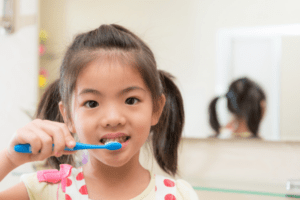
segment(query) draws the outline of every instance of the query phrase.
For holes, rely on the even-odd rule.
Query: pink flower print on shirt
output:
[[[72,198],[67,194],[65,194],[65,199],[68,200],[72,200]]]
[[[68,178],[67,177],[66,186],[68,187],[72,185],[72,180],[71,180]]]
[[[164,199],[165,200],[176,200],[176,197],[172,194],[167,194]]]
[[[83,195],[87,195],[88,193],[87,192],[87,188],[85,184],[84,186],[82,186],[79,190],[79,192]]]
[[[84,179],[83,173],[81,172],[76,176],[76,180],[78,180],[79,181]]]
[[[172,181],[168,179],[165,179],[164,181],[164,185],[168,187],[174,187],[175,185],[176,184]]]

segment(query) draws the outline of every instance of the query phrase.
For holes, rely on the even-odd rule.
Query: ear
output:
[[[60,112],[63,117],[64,122],[68,127],[70,132],[72,133],[76,133],[76,131],[73,125],[73,122],[68,122],[67,117],[65,106],[61,103],[63,102],[61,100],[59,103],[59,108]]]
[[[266,101],[264,100],[263,99],[260,103],[260,105],[262,109],[262,120],[264,118],[266,110]]]
[[[157,124],[162,113],[163,109],[165,105],[166,99],[164,94],[162,94],[160,98],[158,103],[159,107],[156,112],[152,114],[151,126],[153,126]]]

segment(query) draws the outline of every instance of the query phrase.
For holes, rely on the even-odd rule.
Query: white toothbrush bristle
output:
[[[106,145],[110,143],[114,143],[111,141],[109,141],[104,144]]]

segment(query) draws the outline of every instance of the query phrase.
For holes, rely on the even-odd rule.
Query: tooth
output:
[[[103,139],[103,143],[106,144],[108,142],[119,142],[120,143],[125,142],[125,141],[127,137],[128,136],[123,136],[121,137],[116,138],[112,139],[108,139],[108,138]]]
[[[111,141],[107,141],[109,142],[105,142],[104,145],[109,144],[107,143],[111,143]]]

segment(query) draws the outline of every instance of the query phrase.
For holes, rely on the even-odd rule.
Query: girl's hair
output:
[[[130,31],[119,25],[112,24],[110,25],[102,25],[97,29],[77,35],[72,43],[67,50],[60,68],[60,78],[48,86],[41,99],[35,116],[38,118],[60,122],[64,122],[58,107],[60,100],[66,107],[67,122],[71,122],[71,111],[72,94],[75,88],[77,78],[87,65],[89,63],[96,59],[109,59],[121,62],[137,69],[151,93],[153,105],[153,112],[158,111],[158,106],[159,98],[163,93],[166,97],[166,102],[157,125],[151,127],[149,138],[152,142],[153,152],[155,158],[161,168],[167,173],[174,176],[177,172],[177,152],[184,124],[184,115],[183,100],[180,91],[173,81],[173,76],[165,71],[157,70],[156,62],[153,54],[149,47],[138,37]],[[69,164],[76,166],[74,158],[70,155],[64,155],[59,158],[53,157],[48,158],[45,166],[49,166],[58,169],[60,164]]]
[[[258,137],[258,131],[260,122],[262,118],[262,108],[260,104],[262,100],[267,100],[264,91],[253,81],[246,77],[243,77],[232,82],[230,86],[228,91],[225,96],[227,99],[227,106],[230,112],[238,118],[245,119],[248,127],[253,134],[253,137]],[[223,96],[218,96],[213,99],[209,105],[209,119],[210,125],[216,132],[216,136],[218,136],[220,132],[220,126],[219,122],[217,118],[216,109],[216,104],[218,99]]]

